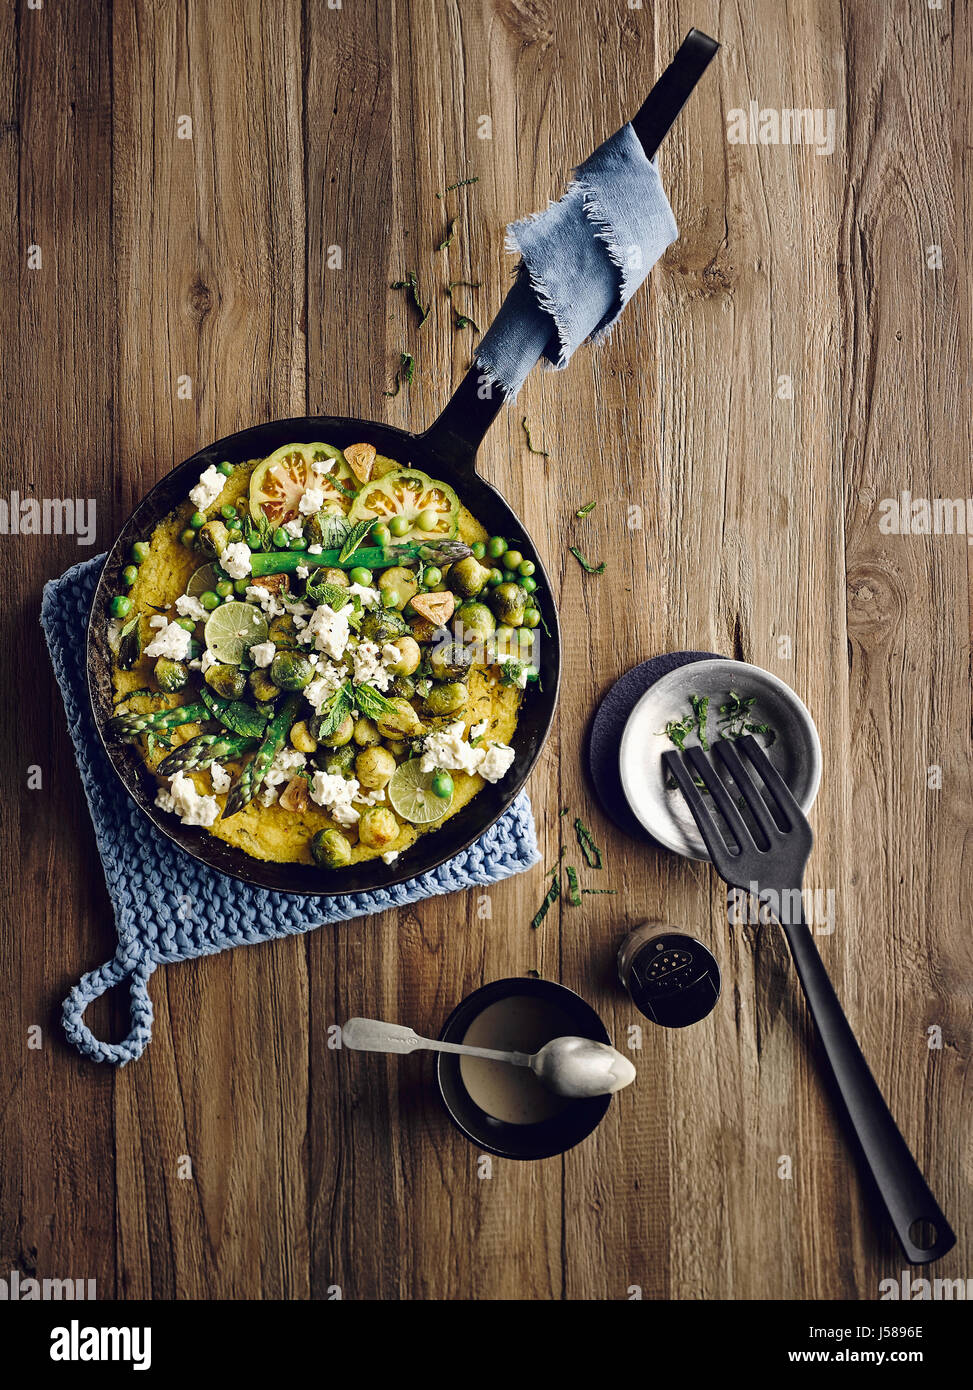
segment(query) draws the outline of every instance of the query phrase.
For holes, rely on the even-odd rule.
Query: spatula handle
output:
[[[852,1125],[908,1261],[917,1264],[927,1263],[945,1254],[957,1240],[898,1128],[854,1036],[806,923],[802,920],[782,925],[811,1014]]]

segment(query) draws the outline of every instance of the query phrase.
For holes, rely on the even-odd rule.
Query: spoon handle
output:
[[[427,1039],[419,1036],[410,1028],[377,1020],[356,1017],[348,1021],[342,1028],[342,1043],[349,1049],[401,1054],[424,1050],[429,1050],[474,1056],[529,1067],[531,1056],[523,1053],[501,1051]]]

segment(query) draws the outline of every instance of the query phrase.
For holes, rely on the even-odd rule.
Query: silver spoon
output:
[[[497,1050],[421,1038],[409,1027],[364,1018],[353,1018],[342,1027],[342,1045],[354,1050],[404,1054],[420,1050],[430,1050],[477,1057],[527,1067],[552,1091],[566,1097],[581,1098],[614,1093],[631,1083],[637,1074],[630,1060],[608,1045],[586,1038],[571,1036],[552,1039],[534,1054]]]

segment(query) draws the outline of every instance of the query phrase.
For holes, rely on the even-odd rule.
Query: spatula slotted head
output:
[[[749,735],[736,741],[718,740],[709,756],[698,746],[681,752],[669,751],[662,755],[663,766],[681,790],[718,874],[731,886],[749,890],[755,882],[761,888],[798,887],[814,840],[809,823],[792,794],[755,739]],[[761,778],[762,786],[753,778],[750,768]]]

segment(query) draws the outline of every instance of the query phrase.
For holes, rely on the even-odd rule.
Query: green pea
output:
[[[180,540],[182,545],[188,548],[192,548],[196,545],[197,533],[191,528],[187,528],[181,533]]]
[[[486,548],[486,553],[490,558],[497,559],[504,555],[507,549],[507,541],[502,537],[498,536],[494,536],[489,539]]]
[[[477,541],[471,547],[474,557],[481,561],[486,556],[486,543],[481,541]]]
[[[231,476],[234,470],[234,466],[226,460],[217,465],[219,472],[228,477]]]
[[[139,565],[147,559],[150,553],[150,547],[148,542],[140,541],[133,544],[131,548],[131,557],[134,564]]]
[[[391,537],[391,532],[389,526],[383,522],[376,522],[372,529],[371,535],[376,545],[385,547],[390,543]]]
[[[200,511],[194,511],[190,519],[190,525],[193,529],[198,530],[205,524],[206,518],[204,513]]]
[[[401,601],[401,596],[397,590],[393,589],[387,589],[382,592],[381,596],[382,606],[387,609],[397,609]]]
[[[138,576],[138,567],[134,565],[129,565],[122,570],[121,577],[122,582],[126,588],[131,588],[134,584]]]
[[[210,589],[202,593],[199,600],[202,606],[208,611],[212,611],[219,606],[220,598],[218,594]]]
[[[237,517],[237,507],[230,503],[226,503],[221,506],[220,511],[224,519],[229,520],[235,520]]]
[[[519,551],[513,550],[507,550],[501,558],[501,563],[504,568],[511,571],[517,571],[523,562],[523,556]]]
[[[291,537],[283,528],[277,528],[273,534],[273,543],[275,548],[283,550],[289,549]]]
[[[251,529],[247,529],[245,536],[245,540],[248,547],[253,551],[260,550],[262,545],[261,537],[259,533]]]
[[[448,772],[442,771],[436,774],[432,781],[431,788],[435,796],[441,799],[445,800],[452,796],[454,788],[453,780]]]
[[[228,580],[222,580],[217,582],[216,587],[216,593],[220,599],[224,599],[230,596],[233,592],[233,584]]]
[[[290,539],[289,549],[293,551],[302,551],[306,549],[308,543],[305,536],[301,535]]]
[[[188,632],[192,634],[195,630],[196,624],[196,620],[188,617],[181,617],[176,619],[176,624]]]
[[[130,612],[132,604],[131,599],[123,595],[119,595],[112,598],[110,605],[110,611],[113,616],[119,618],[124,618]]]
[[[443,578],[441,569],[435,566],[428,566],[424,571],[422,577],[423,584],[430,587],[441,582]]]
[[[503,572],[498,568],[492,568],[489,573],[487,581],[488,586],[495,587],[504,581]]]
[[[411,528],[411,524],[408,518],[398,515],[393,517],[389,523],[389,529],[392,536],[399,538],[404,537]]]
[[[435,531],[439,518],[437,512],[431,508],[427,508],[422,511],[416,519],[418,528],[423,531]]]
[[[518,566],[519,574],[524,577],[530,577],[534,575],[536,566],[530,560],[525,560]]]
[[[523,619],[523,625],[531,629],[537,628],[540,625],[541,615],[538,609],[534,607],[528,607],[524,610]]]
[[[247,589],[251,583],[251,578],[244,578],[233,581],[233,591],[236,595],[241,596],[245,595]]]
[[[356,566],[350,570],[349,576],[353,584],[358,584],[364,587],[369,587],[372,585],[373,575],[371,570],[361,566]]]
[[[519,586],[529,593],[533,593],[537,587],[537,582],[532,576],[526,576],[518,579]]]

